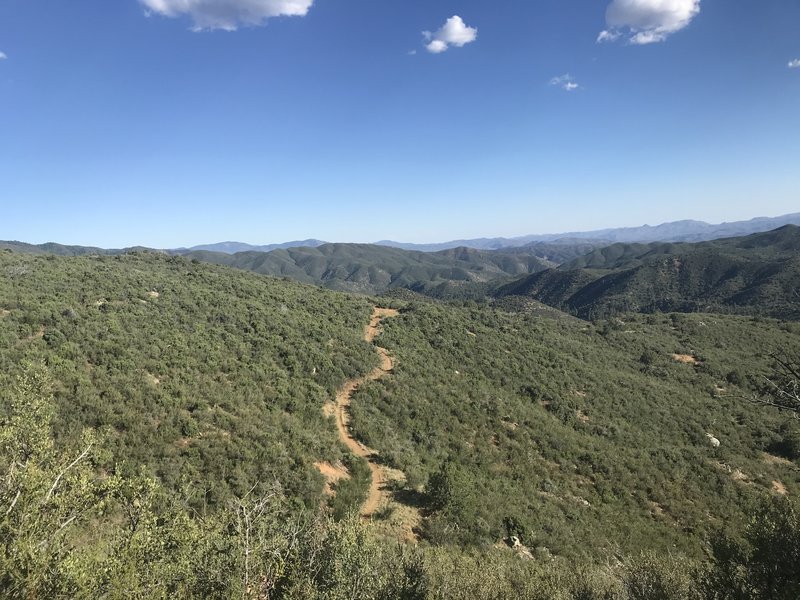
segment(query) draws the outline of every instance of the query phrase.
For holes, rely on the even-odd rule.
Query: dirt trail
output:
[[[390,499],[385,487],[391,478],[388,469],[375,461],[377,452],[360,443],[353,437],[348,428],[349,418],[348,411],[353,393],[364,383],[377,380],[389,373],[392,369],[394,364],[391,356],[386,349],[376,346],[375,348],[381,359],[381,365],[364,377],[348,381],[336,395],[334,413],[340,439],[354,454],[367,460],[371,473],[371,483],[367,499],[361,509],[362,517],[369,518],[380,508],[388,503]],[[384,319],[399,316],[398,310],[375,307],[370,321],[365,330],[364,339],[372,344],[379,331],[380,324]]]

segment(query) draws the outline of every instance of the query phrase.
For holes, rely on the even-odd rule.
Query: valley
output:
[[[69,523],[59,549],[81,568],[101,569],[111,559],[169,579],[163,568],[180,559],[211,561],[203,548],[228,547],[230,567],[206,565],[203,577],[231,567],[248,554],[241,525],[232,526],[230,517],[262,528],[259,546],[267,557],[284,548],[294,570],[284,571],[268,561],[259,563],[282,587],[329,585],[302,564],[326,548],[370,571],[375,590],[401,585],[390,573],[416,567],[415,586],[425,584],[429,598],[436,596],[437,580],[485,598],[489,589],[509,590],[523,581],[529,597],[570,597],[569,589],[621,587],[646,555],[671,556],[690,570],[660,559],[646,568],[673,578],[675,587],[700,585],[687,577],[701,571],[712,576],[707,544],[720,534],[732,540],[747,538],[753,508],[770,502],[790,502],[800,493],[800,430],[786,412],[752,401],[764,396],[777,354],[788,359],[800,355],[800,324],[789,291],[798,235],[792,227],[750,237],[687,245],[594,248],[575,263],[506,282],[507,273],[475,284],[482,294],[470,298],[418,292],[416,283],[390,290],[383,297],[341,292],[189,258],[139,250],[123,254],[58,257],[57,255],[0,252],[0,387],[5,397],[15,399],[32,371],[42,398],[52,397],[52,441],[41,447],[41,469],[72,462],[87,435],[97,440],[89,447],[89,462],[68,481],[60,501],[89,503],[80,512],[43,514]],[[630,290],[626,304],[587,318],[561,311],[559,298],[578,297],[597,280],[655,266],[661,290],[697,262],[737,261],[746,272],[770,272],[755,304],[740,304],[737,311],[708,312],[699,303],[682,313],[636,304]],[[34,483],[12,476],[3,495],[22,517],[42,500]],[[118,527],[128,501],[150,488],[151,529]],[[163,561],[128,551],[145,540],[139,536],[176,540],[172,551],[164,548]],[[473,555],[498,567],[499,580],[453,574],[469,567]],[[8,402],[2,415],[9,432],[21,422]],[[189,528],[179,535],[167,530],[166,512]],[[544,294],[529,278],[552,278],[551,291]],[[86,525],[94,522],[97,541],[82,543]],[[185,580],[195,590],[211,588],[195,576]],[[111,555],[94,552],[98,544],[116,548]],[[621,565],[610,572],[599,570],[610,559]],[[703,289],[684,287],[697,303]],[[337,585],[351,585],[349,576],[337,575]],[[227,596],[243,579],[228,582]],[[78,498],[108,497],[100,504]],[[476,254],[452,251],[461,260]]]

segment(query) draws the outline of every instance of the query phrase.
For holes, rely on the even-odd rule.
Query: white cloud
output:
[[[478,31],[477,28],[467,26],[460,16],[455,15],[447,20],[443,26],[436,32],[423,31],[423,38],[428,42],[425,47],[430,52],[436,54],[446,51],[450,46],[461,47],[476,40]]]
[[[621,35],[619,32],[615,31],[603,30],[598,35],[597,39],[597,43],[610,42],[616,41]]]
[[[3,60],[7,59],[7,55],[4,52],[0,51],[0,60]]]
[[[447,43],[441,40],[433,40],[428,44],[426,46],[427,50],[431,53],[437,54],[446,51],[448,47]]]
[[[560,76],[554,77],[550,80],[549,85],[553,86],[557,86],[568,92],[574,91],[580,88],[579,84],[576,82],[572,76],[568,74],[565,74]]]
[[[150,13],[154,13],[169,17],[190,16],[194,22],[193,29],[198,31],[219,29],[233,32],[239,25],[260,25],[270,18],[282,16],[305,16],[313,4],[314,0],[140,0]]]
[[[625,33],[629,43],[636,45],[643,45],[665,41],[668,36],[687,27],[700,11],[701,0],[612,0],[606,12],[607,29],[598,34],[597,43],[615,41]]]
[[[788,67],[793,69],[798,68],[800,68],[800,58],[793,60],[788,63]]]

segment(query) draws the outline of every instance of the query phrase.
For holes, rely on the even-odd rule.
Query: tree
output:
[[[792,600],[800,597],[800,514],[795,503],[787,498],[779,497],[765,501],[748,525],[742,541],[721,533],[712,540],[713,565],[703,581],[705,596],[710,600],[742,600],[749,599]],[[773,373],[766,377],[758,394],[751,399],[755,403],[774,407],[798,417],[800,413],[800,368],[797,358],[774,353]],[[794,441],[791,430],[784,439],[788,452],[795,452]]]
[[[791,413],[797,418],[800,414],[800,359],[775,353],[771,356],[774,362],[772,373],[763,377],[763,381],[757,394],[751,399],[754,403],[772,406],[781,410]]]
[[[101,445],[93,430],[85,430],[78,446],[62,450],[54,446],[50,424],[53,414],[50,377],[43,364],[29,363],[24,366],[8,402],[11,411],[0,427],[0,593],[7,598],[89,597],[114,596],[125,590],[128,597],[185,596],[194,574],[189,557],[197,545],[197,528],[180,507],[166,505],[161,498],[163,491],[158,482],[144,472],[131,477],[104,474],[94,461]]]
[[[800,597],[800,515],[795,504],[786,498],[774,498],[765,502],[747,527],[743,542],[721,534],[712,541],[713,565],[703,582],[705,597],[711,600],[794,600]]]
[[[444,513],[459,522],[465,515],[466,509],[470,502],[472,493],[463,471],[453,461],[448,461],[436,472],[430,476],[426,489],[429,508],[434,511]]]
[[[79,449],[60,452],[54,448],[50,427],[53,411],[50,379],[44,365],[29,362],[23,368],[9,400],[10,412],[0,428],[0,556],[0,587],[11,597],[30,595],[55,596],[73,594],[83,570],[68,536],[80,522],[85,520],[107,500],[115,485],[115,478],[99,481],[92,467],[92,457],[98,443],[92,431],[85,432]],[[65,568],[67,555],[73,556],[69,568]]]

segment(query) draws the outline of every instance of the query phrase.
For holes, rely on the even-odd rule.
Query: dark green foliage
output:
[[[431,476],[426,487],[426,493],[430,510],[455,514],[462,512],[462,495],[469,492],[465,484],[463,475],[455,464],[448,462]]]
[[[531,254],[556,265],[560,265],[576,259],[605,246],[609,245],[611,242],[600,240],[585,240],[566,238],[550,242],[533,242],[520,247],[503,248],[496,251],[512,255]]]
[[[777,230],[745,237],[690,244],[616,244],[599,249],[554,270],[542,271],[501,287],[495,292],[495,296],[525,295],[585,318],[602,318],[625,312],[679,311],[684,312],[723,312],[766,315],[797,320],[800,316],[800,301],[796,292],[800,285],[800,227],[789,225]]]
[[[348,454],[343,461],[350,474],[350,478],[340,480],[335,487],[335,495],[331,500],[331,505],[333,517],[338,520],[358,514],[360,508],[367,496],[371,480],[370,468],[364,459]]]
[[[742,237],[734,237],[694,243],[668,243],[658,242],[647,244],[615,244],[602,247],[589,252],[573,261],[562,264],[560,270],[570,270],[583,268],[608,270],[625,269],[646,264],[652,260],[663,257],[684,256],[697,253],[707,255],[716,254],[753,260],[776,260],[792,258],[800,251],[800,228],[796,225],[786,225],[775,230]]]
[[[234,267],[272,276],[284,276],[307,283],[317,284],[332,289],[364,293],[376,293],[399,288],[412,288],[418,291],[424,291],[444,283],[459,287],[538,271],[548,267],[547,263],[532,255],[512,255],[463,248],[459,248],[432,253],[408,251],[383,246],[362,244],[328,244],[315,248],[293,248],[276,250],[268,253],[258,252],[245,252],[232,255],[207,252],[191,252],[187,256],[201,260]]]
[[[800,596],[800,518],[796,504],[784,498],[777,498],[759,505],[757,514],[752,518],[741,541],[735,537],[720,535],[713,540],[712,549],[714,562],[704,581],[705,597],[711,600],[794,600]]]
[[[693,564],[689,561],[669,555],[659,556],[652,554],[645,554],[629,561],[624,565],[621,575],[623,592],[619,595],[628,600],[701,600],[693,574]]]

